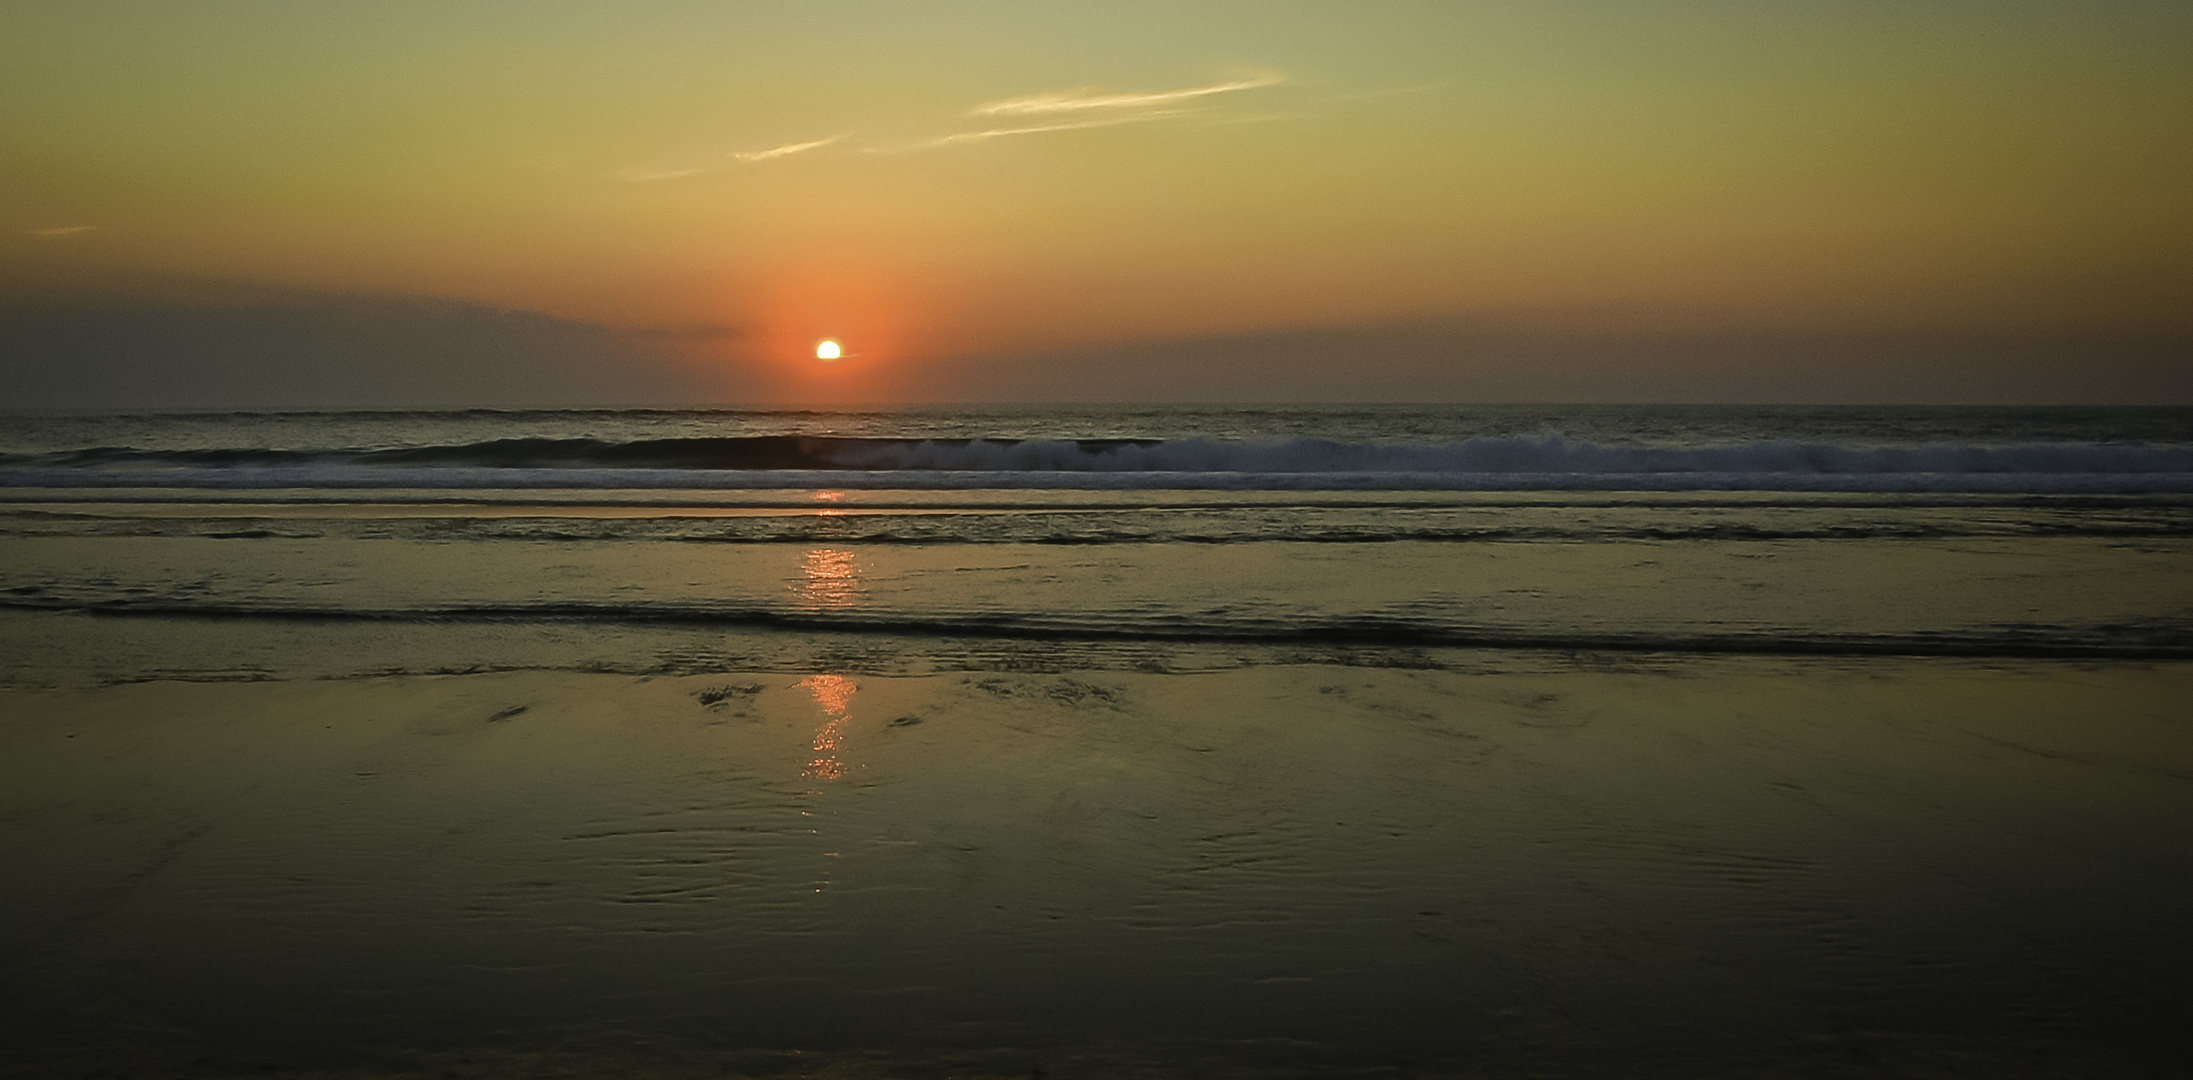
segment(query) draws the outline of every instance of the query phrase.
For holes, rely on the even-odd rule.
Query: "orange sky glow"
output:
[[[420,303],[543,317],[650,373],[646,391],[699,401],[1069,399],[1119,393],[1235,397],[1689,395],[1740,384],[1751,394],[1943,395],[1953,379],[1896,382],[1849,350],[1860,340],[1974,383],[2007,342],[2041,343],[2007,378],[2028,397],[2126,395],[2184,366],[2193,310],[2193,19],[2181,5],[2139,3],[1952,5],[1670,3],[903,5],[851,1],[799,4],[299,5],[243,1],[213,5],[20,3],[0,9],[1,308],[16,325],[94,309]],[[1677,341],[1759,342],[1752,360],[1683,361]],[[2070,363],[2113,374],[2107,390],[2066,381]],[[1831,385],[1805,382],[1823,361],[1849,373]],[[816,361],[822,338],[843,342],[843,361]],[[618,394],[614,374],[568,393]]]

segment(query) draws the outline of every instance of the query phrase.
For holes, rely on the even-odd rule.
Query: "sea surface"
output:
[[[1965,1075],[2165,1075],[2193,1028],[2193,935],[2178,909],[2193,870],[2193,409],[1609,406],[1080,407],[15,415],[0,416],[0,859],[15,870],[0,907],[0,1064],[20,1075]]]

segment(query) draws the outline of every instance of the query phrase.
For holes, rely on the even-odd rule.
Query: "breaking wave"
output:
[[[513,438],[452,445],[323,449],[94,447],[37,454],[0,455],[0,486],[37,487],[773,488],[819,486],[880,487],[1573,490],[1762,490],[2193,491],[2193,446],[2125,443],[2033,442],[1988,445],[1941,442],[1902,446],[1852,446],[1781,440],[1703,447],[1608,445],[1550,435],[1486,437],[1438,444],[1354,443],[1305,438],[1274,442],[1130,439],[1069,440],[913,439],[782,436],[664,438],[615,441],[586,438]]]

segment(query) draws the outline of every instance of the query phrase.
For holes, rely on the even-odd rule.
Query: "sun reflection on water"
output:
[[[845,767],[836,754],[842,746],[851,697],[859,689],[856,681],[841,675],[822,674],[807,677],[796,685],[807,689],[824,712],[825,722],[817,732],[812,743],[812,749],[818,756],[810,760],[802,773],[808,777],[827,780],[842,779]]]
[[[826,674],[810,676],[796,685],[809,690],[827,716],[843,716],[848,710],[851,697],[859,689],[856,681],[841,675]]]
[[[834,609],[851,607],[858,578],[853,552],[834,549],[813,549],[806,553],[803,565],[804,578],[800,586],[800,601],[809,608]]]
[[[824,714],[824,722],[815,734],[811,748],[816,756],[807,762],[802,774],[814,779],[837,780],[845,775],[845,767],[838,755],[843,743],[851,699],[858,688],[857,682],[841,674],[814,674],[796,684],[809,691]],[[853,606],[859,577],[852,551],[817,547],[807,552],[802,565],[803,577],[799,584],[800,605],[813,610],[835,610]]]

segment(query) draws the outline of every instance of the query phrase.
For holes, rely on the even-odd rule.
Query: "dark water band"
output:
[[[0,598],[0,609],[102,617],[338,623],[654,625],[924,637],[1326,646],[1365,645],[1593,652],[2002,658],[2193,659],[2193,630],[2170,623],[2078,626],[2015,625],[1954,632],[1850,633],[1786,631],[1698,634],[1655,632],[1551,633],[1375,616],[1293,621],[1218,620],[1189,617],[1137,620],[1107,613],[1073,621],[1039,614],[971,613],[935,617],[829,614],[706,605],[487,604],[381,609],[158,601],[76,602],[20,595]]]

